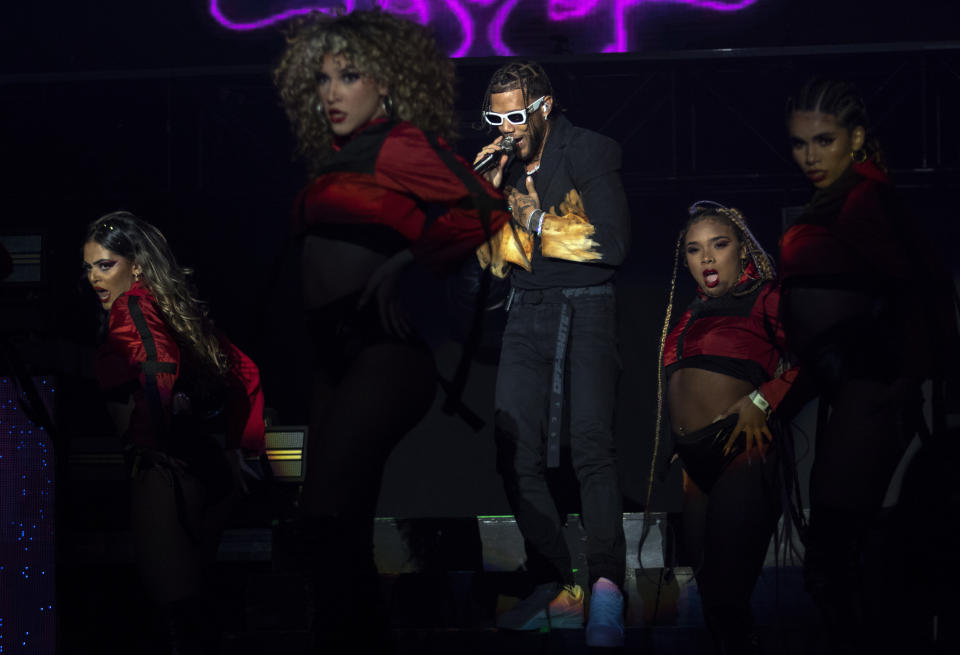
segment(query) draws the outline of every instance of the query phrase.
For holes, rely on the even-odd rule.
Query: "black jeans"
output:
[[[590,584],[603,576],[623,587],[625,572],[625,543],[622,521],[622,500],[615,461],[613,418],[620,364],[617,344],[615,297],[611,294],[564,297],[559,289],[528,292],[513,301],[505,331],[497,380],[495,405],[498,466],[508,497],[527,546],[528,569],[536,583],[555,581],[573,584],[571,557],[563,533],[563,524],[546,481],[546,435],[561,315],[565,311],[571,315],[563,379],[565,412],[570,435],[572,464],[579,483],[583,523],[587,536],[587,554]]]

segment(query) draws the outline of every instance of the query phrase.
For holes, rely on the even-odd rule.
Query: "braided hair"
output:
[[[497,70],[492,76],[485,91],[482,104],[481,116],[490,110],[491,95],[521,89],[524,107],[528,106],[532,101],[543,96],[552,96],[553,104],[557,108],[556,96],[550,80],[545,71],[538,62],[531,60],[520,60],[506,64]],[[552,112],[548,115],[547,120],[552,119],[556,114]]]
[[[818,77],[813,77],[805,82],[795,93],[788,98],[786,106],[786,118],[788,122],[794,112],[817,112],[833,116],[839,125],[850,131],[858,127],[864,128],[865,136],[862,151],[866,158],[871,160],[882,169],[886,171],[886,159],[879,142],[873,131],[864,101],[858,90],[849,82]]]
[[[746,246],[747,256],[756,268],[758,275],[749,281],[739,284],[732,289],[730,294],[738,297],[748,295],[776,277],[775,268],[771,257],[762,247],[748,226],[743,214],[737,208],[729,208],[713,201],[697,201],[688,208],[688,218],[676,241],[673,267],[667,305],[659,343],[658,360],[657,407],[654,449],[649,477],[646,503],[648,508],[651,499],[662,426],[664,387],[663,361],[666,341],[672,320],[673,308],[677,278],[680,265],[680,255],[689,229],[694,225],[704,220],[716,220],[731,227],[738,241]]]

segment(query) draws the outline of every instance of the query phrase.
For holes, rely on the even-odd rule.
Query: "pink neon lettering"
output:
[[[514,55],[514,50],[504,39],[505,29],[521,0],[289,0],[279,5],[296,5],[254,20],[239,20],[230,18],[224,8],[232,0],[209,0],[209,13],[218,23],[231,30],[246,31],[259,29],[292,17],[318,11],[329,14],[339,10],[348,13],[355,9],[377,7],[423,24],[434,24],[438,29],[447,30],[457,29],[463,37],[450,53],[452,57],[462,57],[491,51],[502,56]],[[625,52],[631,49],[637,49],[639,44],[630,43],[629,15],[632,9],[644,4],[682,4],[710,11],[735,12],[748,8],[759,0],[542,0],[544,17],[552,23],[574,22],[591,17],[591,27],[596,25],[595,16],[606,16],[612,27],[612,39],[609,43],[593,50],[605,52]],[[484,26],[481,18],[477,15],[481,10],[485,15],[493,11],[493,15]],[[486,35],[486,44],[477,43],[477,32]],[[529,16],[529,8],[522,16]]]

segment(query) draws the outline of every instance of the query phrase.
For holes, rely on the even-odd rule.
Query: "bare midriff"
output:
[[[304,305],[306,309],[318,309],[340,298],[363,290],[374,271],[388,259],[386,255],[352,243],[309,235],[304,240],[301,263]]]
[[[667,400],[671,418],[672,432],[680,434],[689,434],[707,426],[744,396],[754,390],[754,386],[748,381],[705,369],[693,368],[681,368],[673,372],[668,381]]]

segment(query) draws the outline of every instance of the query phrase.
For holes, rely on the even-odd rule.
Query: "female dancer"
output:
[[[242,486],[243,451],[262,452],[264,434],[263,403],[257,366],[215,328],[188,281],[189,270],[178,265],[163,235],[152,225],[126,212],[113,212],[88,225],[83,248],[84,270],[107,318],[105,339],[96,356],[96,375],[108,398],[108,407],[126,443],[131,477],[131,520],[137,565],[150,597],[160,605],[175,652],[220,652],[215,617],[201,596],[203,567],[213,560],[233,498]],[[212,433],[225,434],[225,444],[216,443]]]
[[[295,215],[295,230],[302,242],[301,269],[306,317],[317,351],[307,475],[301,498],[300,538],[314,567],[320,618],[325,639],[352,638],[366,633],[376,589],[376,572],[372,558],[372,525],[385,461],[395,445],[428,412],[434,398],[436,376],[432,354],[410,329],[395,291],[398,274],[413,259],[437,269],[471,254],[510,218],[500,194],[465,165],[446,145],[457,119],[453,108],[453,66],[422,27],[386,13],[357,11],[339,18],[317,16],[302,22],[291,37],[275,75],[280,94],[313,179],[301,193]]]
[[[705,621],[721,653],[752,653],[758,646],[752,630],[751,595],[781,511],[780,461],[789,460],[777,438],[777,409],[796,376],[795,368],[782,372],[783,333],[778,318],[779,293],[771,260],[753,236],[740,211],[707,201],[694,204],[678,241],[669,301],[661,341],[661,370],[657,431],[660,435],[664,379],[674,448],[684,468],[683,546],[688,560],[697,563],[696,578],[703,603]],[[678,264],[681,260],[697,284],[697,297],[669,332]]]
[[[816,189],[803,214],[782,238],[783,317],[792,350],[815,379],[821,407],[810,486],[810,523],[805,545],[805,581],[829,628],[838,651],[865,649],[871,634],[887,645],[903,617],[881,618],[883,610],[864,586],[863,543],[878,513],[892,475],[911,437],[921,428],[919,381],[937,374],[934,355],[944,364],[951,362],[949,326],[956,324],[952,310],[941,311],[956,293],[938,283],[946,279],[933,254],[909,223],[900,201],[889,184],[879,144],[871,132],[866,109],[858,93],[846,82],[812,79],[787,102],[787,121],[794,159]],[[889,585],[884,582],[882,598],[890,600]]]

